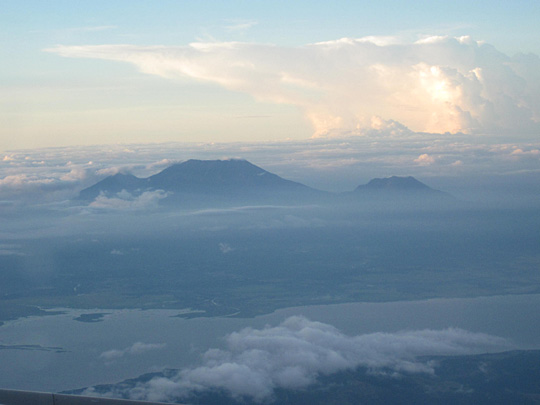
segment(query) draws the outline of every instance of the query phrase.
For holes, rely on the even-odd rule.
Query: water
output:
[[[206,318],[186,319],[175,317],[179,310],[142,310],[84,311],[66,310],[66,314],[42,317],[30,317],[8,322],[0,328],[0,345],[12,347],[0,349],[0,387],[4,388],[49,391],[58,391],[115,382],[167,367],[180,368],[197,363],[201,354],[211,347],[220,347],[226,334],[247,326],[258,328],[268,325],[276,325],[291,315],[303,315],[314,320],[334,325],[346,334],[355,335],[376,332],[394,332],[402,330],[438,329],[455,327],[507,338],[519,349],[540,349],[540,310],[540,295],[504,296],[381,303],[358,303],[286,308],[267,315],[249,319],[221,318]],[[86,323],[73,320],[81,313],[108,312],[101,322]],[[40,348],[16,348],[11,345],[38,345]],[[138,342],[145,344],[134,346]]]

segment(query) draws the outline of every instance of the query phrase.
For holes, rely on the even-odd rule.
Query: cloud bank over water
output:
[[[347,336],[329,324],[311,321],[305,317],[293,316],[285,320],[278,326],[260,329],[246,328],[226,336],[226,349],[210,349],[204,355],[200,366],[182,370],[173,378],[159,377],[138,385],[126,393],[120,388],[104,394],[108,396],[126,396],[130,398],[157,401],[186,397],[192,393],[212,389],[222,389],[237,397],[247,396],[260,401],[271,396],[275,388],[293,389],[304,388],[316,381],[318,375],[327,375],[343,370],[365,367],[372,373],[384,373],[390,377],[405,373],[435,373],[435,363],[419,357],[433,355],[452,355],[475,354],[508,349],[510,345],[504,339],[480,333],[473,333],[460,329],[408,331],[395,333],[374,333],[356,336]],[[95,395],[96,391],[91,387],[84,394]]]
[[[186,46],[145,46],[129,45],[57,46],[46,50],[65,57],[104,59],[132,63],[145,73],[172,79],[183,77],[216,84],[227,89],[248,94],[261,101],[299,106],[312,125],[315,136],[361,134],[368,128],[409,128],[413,131],[441,133],[500,133],[508,130],[517,133],[537,133],[540,127],[540,58],[534,54],[508,56],[488,44],[466,37],[435,36],[412,42],[402,42],[397,39],[385,37],[347,38],[295,47],[286,47],[264,44],[231,42],[193,43]]]

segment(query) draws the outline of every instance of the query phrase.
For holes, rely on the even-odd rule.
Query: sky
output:
[[[174,142],[259,142],[364,136],[372,131],[400,133],[417,132],[436,134],[466,134],[474,145],[477,139],[502,139],[527,152],[519,142],[537,142],[540,131],[540,30],[536,27],[540,16],[540,4],[536,1],[423,1],[409,2],[387,1],[294,1],[160,1],[19,1],[1,0],[0,11],[0,151],[66,146]]]

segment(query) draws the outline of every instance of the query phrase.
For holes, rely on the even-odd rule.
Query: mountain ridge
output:
[[[396,195],[407,196],[417,196],[440,197],[448,195],[441,191],[435,190],[411,176],[393,176],[385,178],[375,178],[347,193],[332,193],[316,189],[295,181],[285,179],[243,159],[213,160],[203,160],[192,159],[169,166],[160,172],[146,178],[140,178],[130,174],[118,173],[108,177],[80,192],[78,200],[91,201],[101,195],[110,198],[125,190],[136,197],[147,191],[163,190],[168,193],[168,202],[189,202],[196,204],[201,201],[213,198],[230,201],[260,201],[286,199],[301,201],[317,198],[327,201],[338,201],[340,195],[348,195],[354,198],[364,195],[371,198],[378,197],[393,200]]]

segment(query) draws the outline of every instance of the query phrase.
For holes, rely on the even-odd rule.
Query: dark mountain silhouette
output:
[[[148,185],[155,189],[162,189],[168,191],[204,193],[214,194],[219,193],[243,192],[256,189],[261,190],[269,189],[286,191],[303,190],[310,190],[307,186],[282,178],[263,169],[245,160],[190,160],[171,166],[159,173],[148,178]]]
[[[78,198],[90,202],[100,195],[111,197],[124,190],[135,196],[139,195],[146,191],[162,190],[171,193],[166,200],[170,202],[190,202],[194,203],[202,199],[215,198],[221,200],[241,200],[252,201],[258,199],[276,200],[276,198],[309,196],[326,193],[293,181],[284,179],[257,166],[245,160],[233,159],[235,160],[191,160],[170,166],[161,172],[144,179],[138,178],[132,175],[118,174],[108,177],[94,185],[81,191]]]
[[[131,192],[135,192],[138,190],[142,190],[147,187],[147,183],[146,179],[142,179],[130,174],[117,173],[117,174],[108,177],[92,186],[82,190],[79,195],[79,199],[90,201],[93,200],[102,193],[105,195],[110,196],[114,195],[124,190]]]
[[[356,191],[370,190],[371,191],[381,190],[388,191],[435,191],[428,186],[411,176],[405,177],[392,176],[387,178],[376,178],[371,180],[365,185],[361,185],[357,187]]]
[[[358,186],[354,191],[355,194],[366,195],[373,197],[377,197],[422,198],[439,198],[443,199],[452,198],[449,194],[432,188],[421,182],[411,176],[405,177],[393,176],[386,178],[377,178],[370,180],[367,184]]]
[[[139,178],[129,174],[118,174],[108,177],[94,185],[81,191],[78,199],[90,202],[100,195],[111,198],[124,191],[136,197],[147,191],[163,190],[168,195],[161,203],[197,207],[225,203],[243,204],[276,203],[282,204],[311,202],[315,203],[366,202],[389,202],[419,200],[428,204],[434,199],[445,199],[450,195],[431,188],[412,177],[401,177],[377,178],[364,185],[360,185],[352,192],[336,194],[314,189],[300,183],[284,179],[245,160],[233,159],[229,160],[190,160],[173,165],[154,175],[147,178]]]

